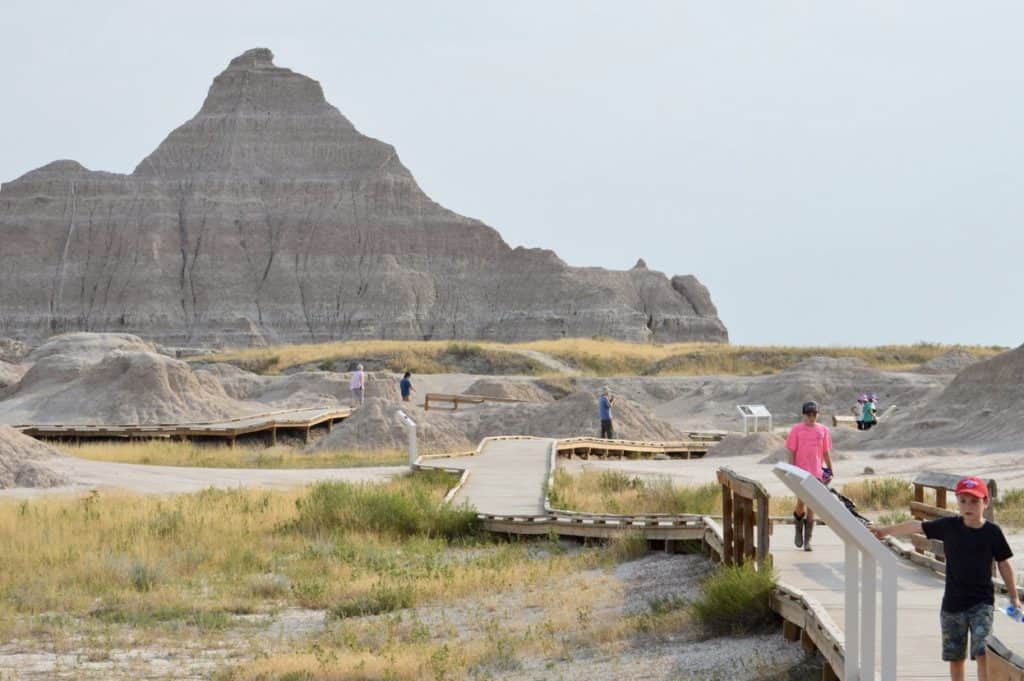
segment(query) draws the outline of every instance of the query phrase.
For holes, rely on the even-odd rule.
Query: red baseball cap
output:
[[[975,496],[979,498],[989,498],[989,492],[986,484],[981,478],[972,476],[963,479],[958,482],[955,489],[955,494],[966,494]]]

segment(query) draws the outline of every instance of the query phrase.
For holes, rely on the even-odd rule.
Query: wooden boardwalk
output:
[[[464,471],[453,497],[455,503],[467,502],[475,507],[493,531],[527,534],[556,533],[575,536],[606,537],[625,531],[642,531],[649,540],[668,540],[701,538],[721,552],[721,528],[710,518],[674,516],[629,517],[565,512],[549,508],[545,502],[545,482],[556,459],[552,454],[565,449],[567,443],[543,438],[496,438],[485,441],[475,455],[425,460],[422,466]],[[779,577],[779,589],[772,604],[787,623],[786,632],[819,649],[829,664],[824,679],[843,678],[844,640],[844,545],[828,527],[819,525],[815,530],[812,553],[794,547],[792,525],[775,523],[770,541],[771,558]],[[941,661],[939,614],[944,578],[930,569],[907,560],[899,560],[898,680],[948,680],[948,663]],[[994,629],[996,639],[1010,651],[1024,651],[1024,626],[996,613]],[[990,674],[991,681],[1024,679],[1024,675],[1011,672]],[[876,650],[881,650],[876,634]]]
[[[429,465],[433,467],[469,469],[469,475],[450,501],[456,504],[468,503],[481,514],[503,516],[541,516],[545,514],[544,499],[550,456],[555,440],[544,438],[528,438],[500,439],[496,438],[485,441],[479,452],[471,457],[438,458],[430,460]]]
[[[226,440],[230,444],[234,444],[236,437],[257,433],[267,433],[273,443],[279,431],[297,432],[308,440],[310,429],[323,424],[330,429],[334,423],[343,420],[352,414],[353,409],[348,407],[290,409],[206,422],[106,425],[80,424],[25,424],[13,426],[26,434],[41,439],[79,440],[84,439],[145,439],[168,438],[191,439],[210,438]]]

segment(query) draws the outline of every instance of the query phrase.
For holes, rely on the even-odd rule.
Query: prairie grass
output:
[[[848,357],[860,359],[878,369],[893,371],[910,370],[954,348],[963,349],[980,358],[988,358],[1006,349],[1001,347],[946,345],[927,343],[870,347],[827,347],[747,346],[707,343],[641,344],[604,339],[581,339],[577,338],[530,342],[519,347],[549,354],[587,373],[600,376],[621,375],[754,375],[775,373],[813,356]]]
[[[532,350],[553,356],[586,374],[598,376],[629,375],[755,375],[775,373],[812,356],[849,357],[861,359],[876,368],[893,371],[910,370],[954,348],[963,349],[980,358],[990,357],[1006,349],[998,346],[969,346],[926,343],[869,347],[823,347],[745,346],[709,343],[644,344],[606,339],[576,338],[509,344],[469,341],[345,341],[225,351],[199,357],[192,361],[223,361],[262,373],[277,373],[301,366],[346,372],[351,363],[360,362],[368,368],[421,373],[457,372],[545,375],[549,369],[517,351]]]
[[[1024,489],[1016,488],[1000,491],[994,509],[996,521],[1003,526],[1013,528],[1024,528]]]
[[[315,344],[282,345],[269,347],[231,350],[190,358],[190,361],[207,361],[226,362],[257,373],[274,374],[300,367],[342,372],[347,371],[356,363],[362,363],[367,370],[408,371],[415,373],[445,373],[463,371],[485,374],[515,374],[540,375],[551,371],[536,360],[494,343],[454,341],[406,341],[363,340],[359,341],[338,341]]]
[[[845,484],[842,488],[842,493],[853,501],[859,509],[868,510],[895,510],[906,509],[914,497],[914,489],[911,482],[896,477],[883,477],[881,478],[871,478],[860,481]]]
[[[665,513],[674,514],[722,515],[721,486],[716,483],[693,485],[674,484],[669,477],[641,478],[612,470],[598,470],[586,469],[575,475],[563,468],[556,468],[548,499],[554,508],[592,513],[637,514]],[[774,515],[789,515],[794,501],[788,497],[771,497],[769,512]]]
[[[709,633],[720,635],[732,635],[755,632],[764,628],[775,620],[770,605],[770,596],[776,585],[776,575],[768,568],[756,569],[751,561],[741,566],[723,566],[714,571],[702,585],[702,595],[690,605],[695,620],[701,623]]]
[[[87,442],[79,444],[57,444],[58,448],[73,456],[91,460],[124,463],[191,467],[284,469],[289,468],[329,468],[401,465],[408,462],[408,453],[397,451],[321,451],[307,453],[284,445],[269,447],[260,444],[246,445],[240,444],[233,448],[218,443],[200,444],[193,441],[154,440],[123,442]]]

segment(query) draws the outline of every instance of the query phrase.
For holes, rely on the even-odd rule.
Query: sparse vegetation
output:
[[[772,624],[776,618],[770,607],[770,596],[776,585],[776,576],[769,568],[756,569],[751,561],[741,566],[722,566],[710,575],[703,585],[702,594],[691,606],[694,618],[704,626],[709,633],[720,635],[733,635],[758,631]]]
[[[593,513],[638,514],[659,513],[676,514],[721,515],[721,486],[714,483],[699,485],[674,484],[669,477],[640,478],[615,471],[585,470],[575,475],[562,468],[557,468],[549,495],[550,505],[561,509]],[[770,512],[775,515],[788,515],[792,507],[792,499],[788,497],[771,497]]]
[[[362,341],[340,341],[317,344],[287,345],[224,351],[189,359],[194,362],[226,362],[257,373],[274,374],[304,368],[344,372],[354,369],[355,363],[362,363],[367,371],[379,371],[426,373],[465,372],[500,375],[505,374],[542,375],[551,371],[534,359],[514,351],[514,347],[493,343],[458,341],[400,341],[366,340]]]
[[[408,453],[398,451],[327,451],[309,452],[283,445],[268,447],[262,444],[242,445],[231,448],[219,442],[204,444],[191,441],[155,440],[123,442],[85,442],[81,444],[60,443],[55,446],[71,455],[86,459],[119,463],[147,464],[173,466],[226,468],[329,468],[401,465],[408,462]]]
[[[589,375],[754,375],[775,373],[809,357],[817,356],[858,358],[879,369],[894,371],[910,370],[953,349],[962,349],[979,358],[988,358],[1007,349],[996,346],[971,346],[925,343],[871,347],[821,347],[743,346],[706,343],[645,344],[605,339],[562,339],[516,344],[469,341],[351,341],[279,346],[221,352],[195,358],[191,361],[223,361],[260,373],[277,373],[302,367],[347,371],[356,362],[361,362],[368,370],[411,371],[415,373],[433,373],[471,370],[476,373],[541,375],[550,371],[534,359],[519,354],[518,350],[532,350],[548,354]]]
[[[841,491],[857,505],[859,510],[893,510],[906,509],[913,499],[914,491],[912,483],[906,480],[893,477],[882,477],[844,484]]]
[[[1024,528],[1024,489],[1020,488],[1000,490],[995,508],[996,521],[1003,526],[1013,528]]]

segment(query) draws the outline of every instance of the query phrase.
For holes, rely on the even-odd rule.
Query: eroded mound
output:
[[[513,380],[509,379],[505,380],[489,378],[482,378],[475,382],[465,390],[465,394],[480,395],[519,400],[526,402],[549,402],[553,400],[552,395],[531,381]]]
[[[279,408],[301,408],[332,405],[351,402],[350,382],[351,374],[320,371],[306,371],[278,376],[262,376],[228,364],[219,363],[204,365],[196,370],[197,374],[207,374],[216,378],[230,397],[240,400],[253,400]],[[388,372],[368,372],[366,382],[366,398],[379,397],[389,401],[399,401],[398,376]]]
[[[486,436],[501,435],[526,435],[561,438],[600,435],[600,426],[596,397],[591,393],[577,392],[557,401],[543,404],[528,403],[493,405],[459,414],[458,418],[471,440],[476,441]],[[647,408],[620,395],[615,400],[613,410],[614,436],[619,439],[658,441],[675,441],[685,437],[681,431],[656,416]]]
[[[60,452],[45,444],[23,434],[8,426],[0,426],[0,488],[25,487],[37,488],[58,486],[68,483],[67,479],[46,466],[46,460],[61,456]]]
[[[955,348],[923,364],[915,370],[922,373],[941,374],[954,374],[958,373],[967,367],[979,362],[980,360],[968,351],[959,348]]]
[[[312,450],[368,451],[391,450],[408,451],[408,431],[396,414],[400,409],[406,411],[417,424],[417,447],[420,454],[465,452],[478,444],[467,438],[462,426],[453,415],[435,410],[425,411],[408,403],[401,403],[380,398],[369,398],[352,416],[335,426],[331,433],[311,447]]]
[[[19,382],[0,393],[0,423],[92,423],[115,424],[165,423],[212,420],[243,415],[256,411],[253,406],[231,398],[213,376],[194,373],[186,363],[148,351],[114,349],[98,356],[93,351],[46,354],[34,364]]]
[[[760,455],[781,461],[788,459],[789,453],[785,446],[785,437],[773,433],[759,432],[748,434],[730,434],[708,451],[707,457],[731,457],[753,455]]]
[[[1017,447],[1024,434],[1024,421],[1019,417],[1024,410],[1024,345],[991,358],[972,364],[959,373],[939,395],[915,409],[899,429],[884,430],[871,437],[873,447],[904,442],[911,446],[936,445],[994,448],[1007,444]]]

